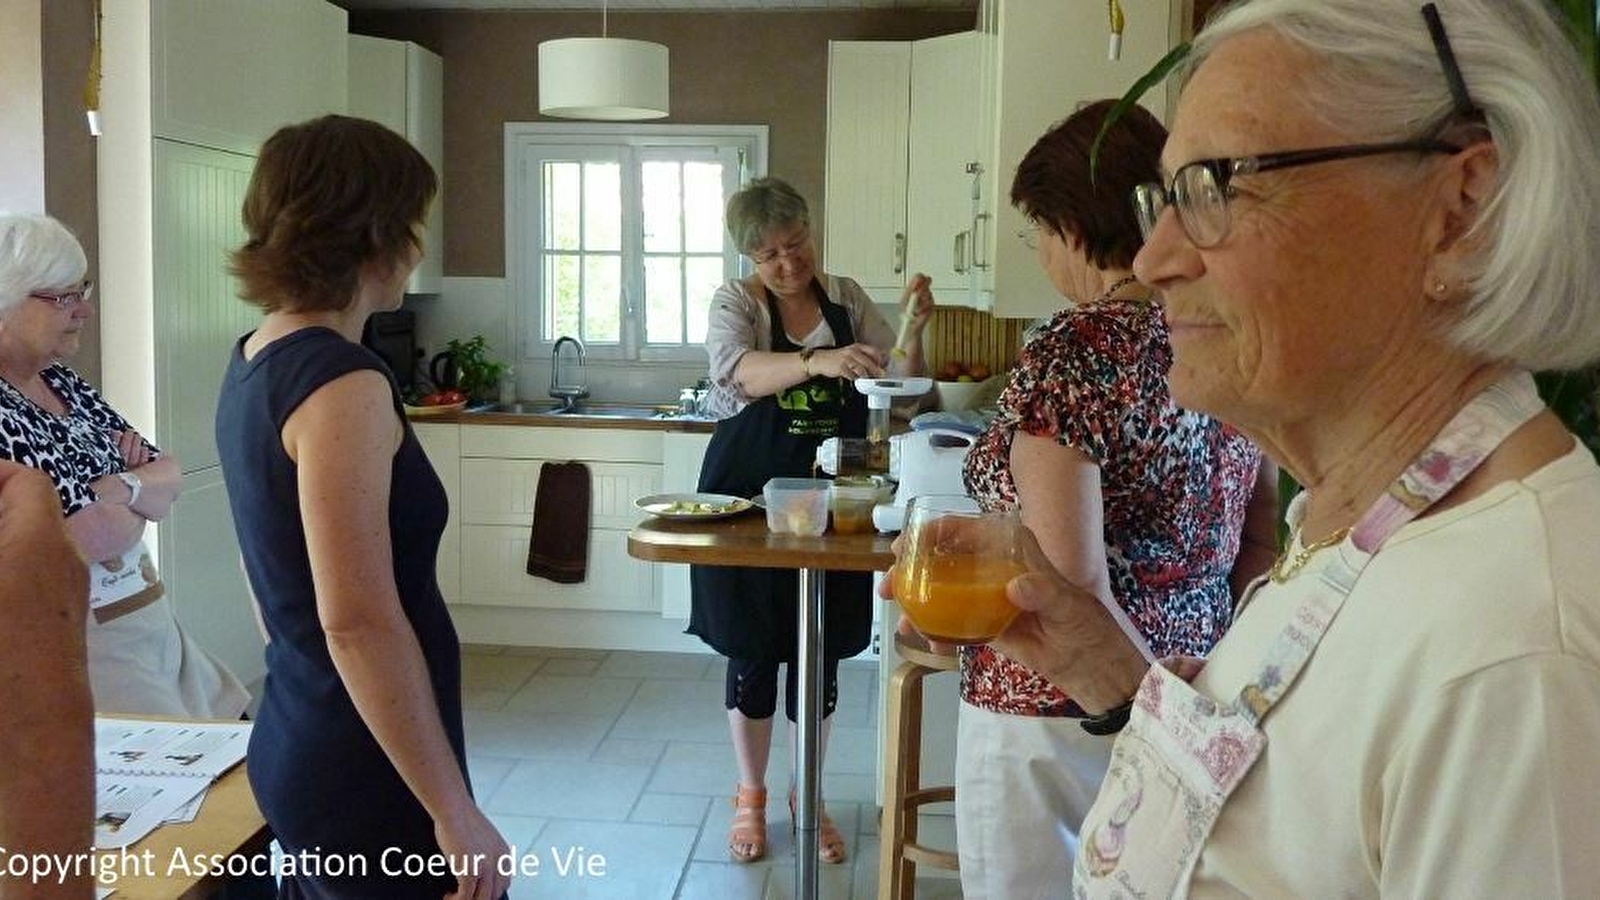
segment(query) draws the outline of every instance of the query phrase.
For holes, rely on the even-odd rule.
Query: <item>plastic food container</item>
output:
[[[868,476],[841,476],[832,482],[829,491],[829,505],[831,510],[833,528],[837,533],[846,534],[870,532],[874,530],[873,510],[885,497],[885,485],[880,479]]]
[[[828,503],[830,482],[823,479],[780,477],[769,480],[763,491],[769,530],[778,533],[790,533],[818,537],[826,531],[828,524]]]

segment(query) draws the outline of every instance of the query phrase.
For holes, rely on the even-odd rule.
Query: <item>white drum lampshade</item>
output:
[[[542,115],[563,118],[622,121],[660,118],[668,115],[668,48],[660,43],[617,38],[601,37],[597,38],[567,38],[542,42],[538,47],[539,110]]]

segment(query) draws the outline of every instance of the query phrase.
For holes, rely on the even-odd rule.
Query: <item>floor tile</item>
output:
[[[715,654],[615,651],[607,657],[596,674],[607,677],[623,677],[653,679],[699,679],[703,676],[710,661],[719,658]]]
[[[586,759],[593,753],[611,726],[611,718],[604,716],[591,716],[560,713],[529,713],[525,712],[466,710],[464,714],[469,747],[475,751],[502,757],[558,757]]]
[[[717,863],[694,861],[689,865],[675,900],[740,900],[744,898],[759,898],[764,894],[771,867],[728,863]]]
[[[550,712],[613,717],[621,713],[641,686],[638,678],[614,678],[585,675],[548,674],[543,672],[530,678],[505,704],[505,709],[529,712]],[[549,665],[566,661],[553,659]]]
[[[519,762],[506,776],[484,805],[487,810],[519,815],[625,821],[642,792],[650,770],[647,766],[598,763],[585,760],[546,759],[526,759]]]
[[[462,660],[462,681],[464,690],[492,690],[515,691],[528,681],[531,676],[548,662],[544,659],[501,655],[486,656],[464,654]]]
[[[591,761],[599,762],[643,764],[653,766],[660,760],[668,743],[664,741],[642,740],[626,738],[609,737],[603,740],[590,756]]]
[[[556,657],[545,660],[541,671],[547,674],[566,675],[591,675],[595,673],[603,662],[603,657],[586,657],[580,658]]]
[[[580,898],[590,900],[646,900],[652,898],[672,899],[683,876],[696,833],[695,827],[646,824],[551,820],[534,844],[542,864],[539,877],[524,880],[528,888],[521,896],[553,900]],[[576,869],[561,873],[559,861],[569,858],[603,866],[603,873],[579,875]]]
[[[647,793],[642,794],[629,817],[629,821],[642,823],[676,825],[692,825],[698,829],[705,817],[710,799],[703,796],[679,794]]]
[[[474,794],[480,803],[496,789],[515,765],[518,760],[514,758],[491,756],[477,751],[469,742],[469,750],[467,758],[468,768]]]
[[[504,708],[507,702],[513,695],[511,691],[505,690],[463,689],[463,709],[496,710]]]

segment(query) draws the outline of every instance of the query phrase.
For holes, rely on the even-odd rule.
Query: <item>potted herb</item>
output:
[[[454,387],[474,400],[491,400],[497,395],[499,378],[508,368],[506,363],[491,360],[488,354],[489,346],[481,333],[466,340],[451,339],[447,344],[445,352],[441,354],[448,362],[444,369],[454,374]]]

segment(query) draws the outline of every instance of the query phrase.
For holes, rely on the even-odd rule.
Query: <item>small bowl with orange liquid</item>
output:
[[[896,601],[917,630],[931,640],[955,644],[984,644],[998,635],[1020,611],[1006,598],[1006,583],[1027,571],[1022,549],[1020,516],[1014,511],[983,511],[974,499],[960,495],[923,495],[910,499],[905,515],[903,553],[895,564],[893,589]]]

